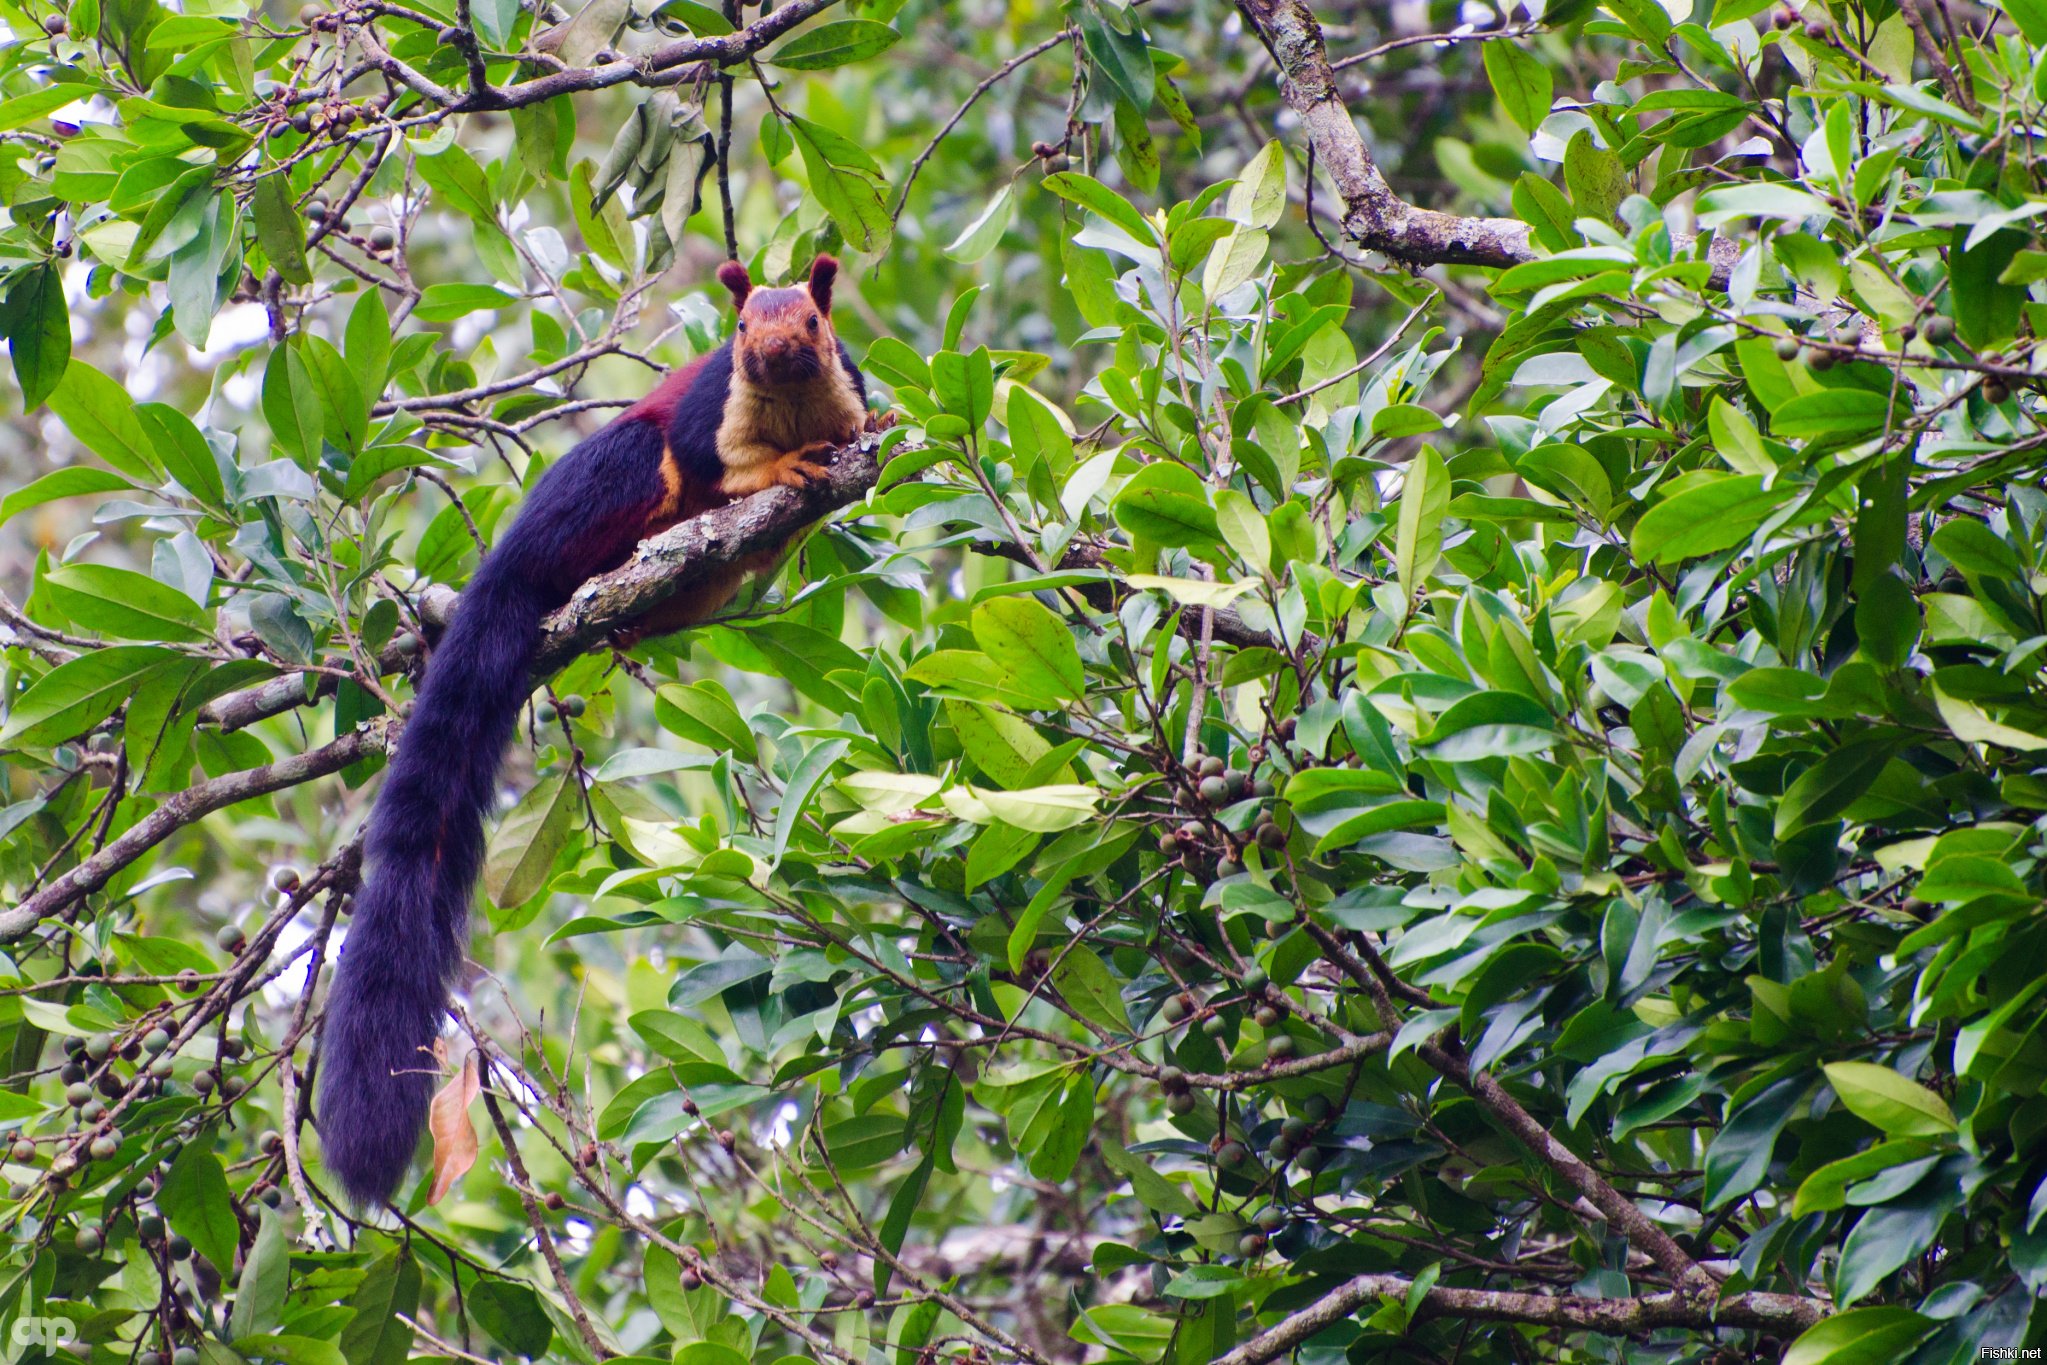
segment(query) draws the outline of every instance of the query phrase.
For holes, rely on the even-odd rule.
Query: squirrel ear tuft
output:
[[[733,294],[735,308],[743,308],[752,286],[747,270],[743,264],[735,260],[729,260],[719,267],[716,278]]]
[[[839,262],[831,255],[819,255],[812,264],[808,285],[809,291],[820,312],[829,314],[831,308],[832,288],[839,269]]]

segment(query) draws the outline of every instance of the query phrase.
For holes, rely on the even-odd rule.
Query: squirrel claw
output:
[[[870,433],[882,433],[894,427],[898,421],[898,414],[893,409],[879,414],[869,413],[866,425],[866,431]]]

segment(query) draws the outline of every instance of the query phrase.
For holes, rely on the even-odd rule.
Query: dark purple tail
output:
[[[466,947],[468,912],[484,853],[483,815],[494,798],[498,768],[525,696],[546,600],[504,556],[492,556],[473,578],[431,663],[371,817],[366,849],[369,878],[359,894],[328,1003],[320,1052],[319,1125],[325,1165],[351,1199],[365,1206],[390,1199],[406,1172],[423,1130],[438,1076],[432,1051]]]

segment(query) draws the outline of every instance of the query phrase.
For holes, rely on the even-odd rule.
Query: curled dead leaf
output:
[[[430,1106],[429,1129],[433,1143],[432,1179],[427,1201],[429,1205],[437,1204],[460,1177],[474,1165],[479,1149],[479,1138],[467,1111],[480,1093],[480,1065],[478,1052],[471,1050],[465,1058],[459,1071],[435,1095]]]

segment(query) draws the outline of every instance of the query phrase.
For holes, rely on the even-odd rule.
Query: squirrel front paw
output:
[[[893,409],[877,414],[869,412],[865,428],[868,433],[882,433],[894,427],[898,421],[898,414]]]
[[[838,448],[833,442],[820,441],[810,443],[792,452],[777,470],[777,482],[793,488],[804,489],[829,476],[831,464]]]

